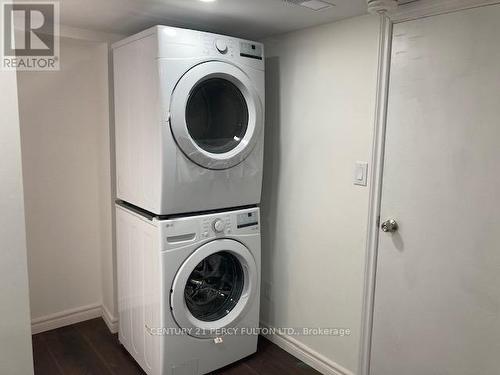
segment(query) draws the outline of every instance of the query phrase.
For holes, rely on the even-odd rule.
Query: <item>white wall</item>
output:
[[[377,17],[364,16],[266,39],[267,71],[267,106],[265,168],[262,208],[263,212],[263,278],[262,323],[275,327],[331,327],[348,328],[353,332],[349,337],[301,336],[278,341],[296,354],[307,353],[323,371],[357,372],[358,366],[369,189],[352,185],[355,161],[370,161],[375,108],[375,99],[378,51],[379,21]]]
[[[29,319],[30,312],[29,307],[25,225],[20,141],[16,78],[16,72],[0,72],[0,161],[0,270],[0,374],[25,375],[33,374],[32,354]]]
[[[113,315],[114,303],[111,196],[110,145],[108,86],[108,48],[107,43],[61,38],[61,70],[56,72],[18,72],[22,147],[25,188],[27,234],[32,320],[36,323],[35,332],[68,322],[76,316],[83,319],[100,314],[102,302]]]

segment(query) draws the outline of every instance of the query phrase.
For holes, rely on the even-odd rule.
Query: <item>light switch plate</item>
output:
[[[355,165],[354,178],[354,185],[363,186],[367,186],[368,165],[368,163],[366,162],[362,162],[358,161]]]

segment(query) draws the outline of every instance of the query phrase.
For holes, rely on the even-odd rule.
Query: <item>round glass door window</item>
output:
[[[249,120],[249,112],[245,98],[237,86],[225,79],[219,78],[210,78],[197,84],[191,92],[186,107],[186,124],[190,136],[199,147],[212,154],[224,154],[236,148],[246,134]]]
[[[186,305],[191,314],[197,319],[201,321],[210,322],[217,321],[230,313],[232,309],[236,306],[241,296],[244,285],[244,272],[239,260],[235,256],[228,252],[218,252],[207,257],[198,264],[189,276],[185,286],[184,295]]]

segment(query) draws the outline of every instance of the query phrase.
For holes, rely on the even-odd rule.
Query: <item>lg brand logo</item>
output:
[[[59,70],[59,4],[55,2],[16,2],[2,3],[3,36],[2,61],[2,68],[6,70]]]

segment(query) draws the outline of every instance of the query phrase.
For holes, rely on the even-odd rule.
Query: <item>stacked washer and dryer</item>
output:
[[[255,352],[257,345],[256,329],[259,325],[260,273],[260,223],[259,208],[262,180],[264,125],[264,63],[263,46],[255,42],[190,30],[161,26],[156,26],[113,45],[115,93],[115,117],[117,188],[117,237],[119,340],[148,375],[171,375],[204,374],[227,365]]]

